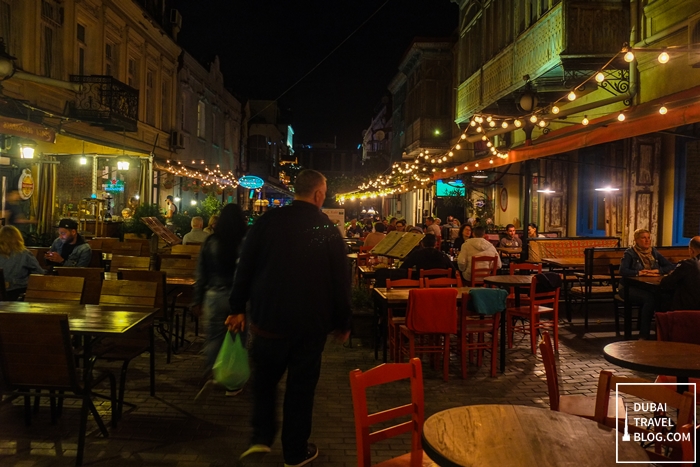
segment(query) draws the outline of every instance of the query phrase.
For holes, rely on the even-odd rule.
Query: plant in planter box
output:
[[[131,218],[125,220],[122,226],[123,233],[133,233],[148,238],[151,236],[152,232],[145,224],[141,222],[141,218],[146,217],[156,217],[160,222],[164,224],[165,220],[160,208],[157,204],[140,204],[134,211]]]

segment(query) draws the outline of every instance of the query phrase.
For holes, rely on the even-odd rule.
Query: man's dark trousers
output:
[[[272,445],[277,430],[276,417],[277,386],[285,371],[287,375],[283,412],[282,443],[285,462],[290,463],[299,462],[305,458],[307,451],[307,442],[311,432],[314,396],[316,387],[320,374],[322,354],[327,339],[326,335],[309,336],[303,335],[293,337],[277,338],[262,337],[257,333],[252,339],[251,356],[253,364],[253,377],[252,384],[254,403],[252,422],[253,428],[252,444]]]

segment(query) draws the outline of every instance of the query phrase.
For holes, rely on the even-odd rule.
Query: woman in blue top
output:
[[[7,285],[6,296],[6,300],[15,301],[26,291],[28,280],[30,274],[44,274],[45,272],[38,262],[34,255],[26,249],[22,236],[18,229],[13,226],[5,226],[0,229],[0,267],[4,276],[4,280]]]
[[[656,249],[651,246],[651,236],[648,229],[637,229],[634,233],[634,244],[626,250],[621,261],[620,272],[621,277],[650,276],[668,275],[676,266],[659,253]],[[651,322],[653,315],[657,308],[656,297],[652,292],[635,287],[630,287],[627,293],[632,304],[641,305],[639,320],[640,339],[648,339],[650,334]],[[619,294],[624,295],[622,289]]]

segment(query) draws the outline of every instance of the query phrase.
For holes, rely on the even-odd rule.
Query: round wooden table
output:
[[[484,278],[484,283],[501,287],[506,287],[529,286],[532,282],[533,275],[499,275],[495,276],[489,276]]]
[[[604,346],[604,356],[607,361],[621,367],[649,373],[676,376],[679,383],[687,382],[689,377],[700,377],[700,345],[676,342],[639,340],[635,341],[621,341]]]
[[[616,431],[593,421],[572,415],[540,408],[511,405],[476,405],[453,408],[438,413],[425,420],[422,437],[422,444],[425,452],[434,462],[443,467],[502,467],[567,467],[599,467],[615,465],[617,455],[620,461],[634,462],[626,465],[648,465],[649,460],[643,448],[633,442],[623,442],[620,435],[616,454]]]

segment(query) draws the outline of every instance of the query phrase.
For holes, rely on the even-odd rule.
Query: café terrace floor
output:
[[[249,389],[235,397],[225,397],[222,391],[214,391],[203,400],[195,401],[203,356],[199,353],[203,340],[191,334],[192,346],[174,357],[171,364],[165,364],[165,347],[162,339],[157,341],[157,397],[149,397],[147,354],[132,362],[128,374],[125,400],[137,406],[125,406],[125,413],[117,428],[110,428],[110,438],[103,438],[90,416],[83,466],[157,466],[180,467],[238,466],[282,466],[283,462],[279,436],[271,454],[239,463],[238,458],[248,445],[251,430],[249,424],[252,400]],[[498,403],[548,407],[546,380],[541,358],[530,353],[528,337],[519,337],[516,347],[507,352],[507,371],[493,379],[489,377],[488,364],[480,368],[471,365],[467,380],[460,379],[458,360],[452,360],[449,383],[442,380],[442,370],[436,371],[424,363],[425,417],[445,409],[463,405]],[[316,394],[313,431],[310,441],[317,444],[320,453],[313,466],[356,466],[354,421],[348,374],[354,368],[367,369],[377,366],[369,337],[352,338],[352,348],[329,341],[324,354],[322,371]],[[0,404],[0,463],[3,467],[74,466],[77,441],[79,410],[74,401],[66,401],[62,418],[51,426],[47,399],[29,428],[24,423],[22,399]],[[560,348],[558,360],[562,393],[594,395],[599,371],[607,368],[628,376],[635,373],[607,364],[602,355],[603,346],[616,340],[609,304],[592,311],[590,332],[584,334],[582,319],[560,326]],[[386,408],[408,401],[408,387],[394,384],[370,391],[368,397],[373,408]],[[405,436],[374,445],[373,463],[410,451],[410,436]],[[369,319],[360,317],[355,321],[359,335],[370,336]],[[97,400],[98,408],[109,424],[109,403]],[[280,408],[283,395],[282,389],[279,393]]]

